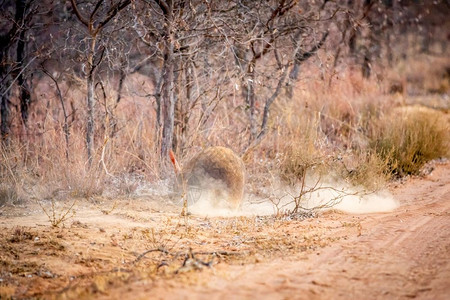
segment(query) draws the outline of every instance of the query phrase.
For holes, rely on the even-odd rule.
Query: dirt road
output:
[[[333,211],[324,213],[317,218],[287,221],[270,218],[191,218],[188,223],[174,213],[158,212],[145,201],[127,201],[112,213],[105,214],[90,204],[80,208],[76,216],[66,228],[53,229],[46,225],[46,217],[35,207],[4,209],[1,221],[1,279],[0,294],[4,296],[58,298],[151,299],[416,299],[450,299],[450,163],[436,165],[435,170],[424,178],[413,178],[389,188],[401,206],[393,212],[355,215]],[[192,264],[188,263],[211,262],[210,266]]]
[[[440,166],[426,178],[415,178],[396,188],[392,187],[392,192],[401,203],[401,207],[390,213],[351,216],[344,214],[328,214],[317,220],[321,227],[329,229],[328,237],[337,237],[337,242],[304,255],[290,255],[267,262],[241,266],[223,266],[202,285],[180,288],[176,286],[169,288],[163,284],[151,290],[153,295],[159,295],[161,299],[169,296],[180,299],[228,299],[232,298],[279,299],[384,299],[392,298],[450,299],[450,164]],[[340,222],[344,226],[336,228],[336,222]]]

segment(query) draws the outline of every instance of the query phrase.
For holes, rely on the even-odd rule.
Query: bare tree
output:
[[[10,115],[11,111],[10,98],[11,88],[17,79],[20,88],[22,115],[25,125],[28,117],[28,107],[30,99],[30,95],[29,90],[26,86],[25,78],[23,73],[24,71],[25,33],[28,23],[32,16],[29,10],[30,6],[33,1],[17,0],[15,3],[15,10],[14,17],[10,23],[12,25],[10,29],[0,34],[0,77],[1,81],[0,94],[0,111],[1,121],[0,128],[2,140],[5,141],[8,137],[10,133]],[[2,7],[6,8],[14,4],[10,1],[6,1],[2,3]],[[16,61],[12,58],[11,48],[16,47]]]
[[[86,100],[88,117],[87,117],[86,140],[87,153],[89,165],[92,164],[94,149],[95,111],[95,103],[94,94],[96,69],[102,61],[105,50],[105,48],[99,49],[97,45],[98,40],[101,39],[102,31],[118,14],[121,11],[131,3],[131,0],[120,0],[115,3],[105,4],[103,0],[98,0],[94,7],[88,7],[92,10],[86,15],[80,10],[78,5],[75,0],[71,0],[72,5],[74,12],[78,19],[84,26],[87,30],[88,35],[90,40],[87,46],[86,64],[87,74],[86,78],[87,92]]]
[[[155,91],[153,95],[156,103],[156,126],[157,136],[160,137],[160,154],[162,158],[166,158],[172,146],[174,121],[175,100],[174,91],[174,83],[175,61],[174,61],[176,25],[175,23],[176,11],[179,8],[178,1],[169,0],[165,1],[158,1],[144,1],[144,11],[139,20],[136,20],[135,29],[142,42],[154,51],[151,52],[158,54],[158,57],[161,62],[161,69],[159,73],[159,77],[156,81]]]
[[[282,92],[285,85],[289,86],[298,79],[299,65],[314,55],[323,46],[327,35],[326,23],[334,17],[333,12],[321,17],[323,6],[318,4],[303,12],[303,7],[308,7],[306,3],[290,0],[275,0],[262,2],[254,1],[233,1],[224,7],[212,8],[211,18],[213,23],[221,34],[224,42],[230,44],[231,53],[239,73],[234,74],[241,81],[240,85],[248,116],[249,140],[249,145],[260,140],[266,134],[270,109],[272,104]]]
[[[26,33],[32,16],[36,13],[37,9],[31,7],[34,1],[32,0],[27,1],[21,0],[17,2],[17,11],[19,11],[23,14],[20,18],[22,19],[22,23],[20,27],[19,34],[16,51],[17,70],[19,70],[19,74],[17,76],[17,82],[20,90],[19,94],[21,111],[21,116],[24,127],[27,128],[28,124],[29,112],[29,108],[31,100],[31,81],[32,80],[28,81],[25,75],[24,69],[26,65],[27,54],[26,43]]]
[[[205,5],[203,1],[184,1],[169,0],[165,1],[145,1],[144,11],[135,26],[138,35],[143,43],[149,48],[151,53],[155,55],[160,69],[154,82],[155,90],[153,94],[156,106],[156,128],[162,161],[166,160],[168,152],[171,148],[177,148],[187,132],[187,127],[190,111],[198,99],[199,93],[194,98],[194,77],[199,67],[196,58],[199,52],[205,51],[201,44],[206,33],[205,28],[209,26],[203,23],[204,17],[200,12],[205,10]],[[197,83],[196,90],[200,89]]]

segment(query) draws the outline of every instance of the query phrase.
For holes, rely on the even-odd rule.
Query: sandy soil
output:
[[[115,202],[96,199],[89,201],[78,200],[75,206],[76,215],[56,228],[49,226],[49,219],[37,204],[28,204],[21,207],[2,207],[0,213],[0,297],[76,299],[83,298],[110,299],[390,299],[416,298],[421,299],[450,299],[450,163],[437,164],[435,170],[425,177],[409,179],[401,183],[392,184],[390,190],[401,206],[390,213],[352,214],[335,211],[321,213],[318,217],[294,220],[278,219],[271,217],[179,217],[179,209],[160,199],[122,199]],[[43,203],[50,210],[50,203]]]

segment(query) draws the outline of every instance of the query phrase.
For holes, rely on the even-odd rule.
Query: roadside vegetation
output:
[[[270,193],[261,192],[276,179],[290,186],[303,186],[294,198],[312,189],[303,185],[309,177],[339,180],[367,192],[379,190],[391,179],[407,175],[417,175],[427,161],[449,156],[449,67],[447,36],[435,20],[447,21],[448,5],[440,2],[413,4],[394,4],[389,1],[324,2],[311,5],[307,1],[227,2],[192,1],[188,10],[183,1],[116,1],[95,3],[47,1],[41,6],[38,1],[2,1],[2,13],[1,49],[1,81],[0,206],[35,201],[57,207],[56,203],[67,200],[71,203],[80,198],[94,201],[95,197],[113,201],[118,197],[131,197],[143,185],[160,183],[163,190],[174,176],[168,153],[172,150],[182,164],[208,145],[230,147],[244,159],[248,175],[247,192],[268,198]],[[397,23],[380,23],[380,12],[388,21],[397,16]],[[49,212],[53,224],[59,224],[57,214]],[[68,216],[72,206],[66,205],[61,216]]]

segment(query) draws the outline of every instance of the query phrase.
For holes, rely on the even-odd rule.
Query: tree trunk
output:
[[[174,75],[173,52],[174,48],[173,43],[173,37],[171,33],[166,40],[166,45],[165,62],[166,66],[165,73],[161,76],[163,76],[163,81],[161,97],[161,107],[162,125],[161,156],[162,160],[164,160],[168,157],[168,153],[172,146],[173,137],[174,121],[174,110],[175,106],[174,91]]]
[[[89,47],[87,53],[87,68],[88,74],[86,79],[87,87],[87,105],[86,144],[89,166],[91,166],[95,147],[94,140],[95,119],[94,86],[95,72],[96,68],[100,63],[103,57],[104,50],[95,65],[94,62],[97,38],[101,38],[101,33],[103,29],[110,21],[114,19],[119,12],[127,7],[131,2],[131,0],[120,1],[115,3],[110,2],[110,8],[107,14],[103,18],[94,20],[94,17],[98,11],[98,10],[104,1],[98,0],[89,18],[84,17],[82,12],[78,8],[75,0],[71,0],[73,11],[81,23],[85,26],[89,33],[90,38],[91,38]]]
[[[29,87],[26,79],[24,75],[24,72],[20,72],[17,80],[20,92],[19,95],[20,99],[21,115],[24,127],[27,128],[28,123],[29,107],[31,100],[31,96]],[[18,68],[21,69],[24,67],[25,51],[25,29],[21,29],[20,35],[17,46],[17,56]]]
[[[125,60],[124,60],[121,65],[121,67],[119,77],[119,82],[117,92],[116,104],[114,105],[116,106],[118,105],[122,97],[123,84],[125,80],[126,76],[125,70],[126,66]]]
[[[256,101],[255,81],[256,77],[255,71],[257,59],[263,55],[261,53],[257,54],[253,53],[251,60],[247,60],[245,50],[239,45],[235,45],[232,49],[235,60],[236,65],[244,74],[241,78],[242,97],[243,97],[245,101],[248,114],[250,135],[249,140],[250,143],[255,139],[257,134]]]
[[[6,33],[0,35],[0,78],[1,82],[0,87],[0,118],[1,116],[0,131],[2,142],[8,142],[10,133],[10,95],[12,80],[9,68],[11,64],[9,50],[13,45],[12,41],[19,28],[23,30],[24,24],[23,24],[26,2],[25,0],[17,0],[16,3],[14,21],[12,22],[12,28]],[[17,45],[17,50],[19,53],[20,44]],[[20,37],[23,38],[22,31]]]
[[[155,97],[156,109],[156,121],[155,126],[157,134],[157,138],[156,143],[159,145],[161,141],[161,137],[160,130],[162,126],[161,107],[161,103],[162,91],[164,75],[166,73],[167,65],[165,58],[164,59],[163,64],[158,81],[156,85],[154,97]]]
[[[1,138],[3,142],[8,143],[10,131],[10,110],[9,99],[10,93],[7,89],[11,83],[8,74],[2,85],[0,89],[0,112],[1,122],[0,126]],[[5,77],[5,72],[0,72],[2,79],[4,75]]]
[[[362,65],[362,74],[364,78],[370,78],[371,74],[371,63],[369,50],[367,50],[366,54],[364,57]]]
[[[250,141],[254,140],[257,134],[256,111],[256,106],[255,108],[256,103],[255,86],[255,71],[256,63],[253,59],[249,65],[247,75],[245,78],[247,82],[246,83],[246,102],[248,107],[249,115],[250,137]]]
[[[2,80],[2,84],[0,84],[0,116],[1,120],[0,127],[1,138],[2,142],[7,143],[9,139],[10,129],[10,105],[9,101],[10,93],[11,77],[8,73],[9,71],[7,66],[10,65],[6,62],[9,60],[8,49],[2,47],[9,42],[5,36],[0,36],[0,43],[2,48],[0,51],[0,79]]]
[[[279,80],[276,88],[274,92],[266,101],[263,113],[263,116],[261,125],[260,132],[258,135],[257,139],[259,139],[263,136],[264,136],[267,130],[267,129],[270,107],[280,93],[283,85],[287,76],[288,70],[288,66],[285,66],[283,70]]]
[[[172,149],[178,152],[181,146],[183,138],[182,134],[184,125],[183,120],[185,114],[185,110],[188,104],[185,97],[183,99],[181,93],[181,88],[183,77],[183,66],[182,61],[183,60],[179,59],[176,64],[176,69],[177,69],[174,73],[174,128],[172,145]]]
[[[94,83],[95,67],[93,62],[94,58],[95,49],[96,41],[95,37],[92,37],[91,43],[88,55],[88,67],[89,72],[87,78],[87,120],[86,139],[86,143],[88,159],[89,166],[91,166],[93,158],[94,150],[94,118],[95,114],[94,97]]]
[[[162,129],[161,144],[161,162],[165,162],[168,156],[169,151],[172,147],[173,143],[174,123],[175,104],[174,89],[174,46],[175,36],[173,30],[174,23],[173,8],[173,1],[170,0],[164,3],[162,2],[159,3],[163,10],[166,22],[165,26],[164,55],[164,72],[162,75],[161,104]]]
[[[362,74],[364,78],[370,78],[372,69],[371,64],[372,58],[373,52],[372,54],[374,44],[373,35],[374,35],[373,28],[369,26],[367,34],[365,38],[367,44],[363,50],[364,55],[363,60],[361,64],[361,68]],[[368,23],[366,24],[371,24],[372,22],[370,15],[371,9],[375,1],[371,0],[365,0],[363,6],[363,19]]]
[[[293,85],[298,79],[301,64],[317,53],[317,52],[324,44],[327,37],[329,33],[325,32],[320,41],[317,42],[317,44],[313,45],[310,50],[306,51],[302,51],[301,45],[297,45],[294,55],[293,64],[292,68],[289,74],[289,83],[287,86],[287,95],[291,100],[293,96]],[[295,36],[296,41],[300,36],[301,30],[299,30]]]
[[[109,136],[111,138],[115,137],[115,136],[117,132],[117,120],[115,115],[115,111],[122,98],[123,84],[126,78],[126,71],[125,73],[126,66],[126,62],[124,59],[122,62],[120,71],[119,76],[119,81],[117,91],[117,98],[112,110],[111,110],[109,122],[108,124]]]
[[[185,85],[186,93],[186,102],[188,106],[183,109],[183,113],[181,122],[182,126],[181,131],[181,143],[180,147],[183,149],[185,146],[189,120],[190,114],[189,110],[193,107],[193,91],[194,81],[193,74],[195,66],[193,63],[189,62],[185,68],[185,72],[186,86]]]

